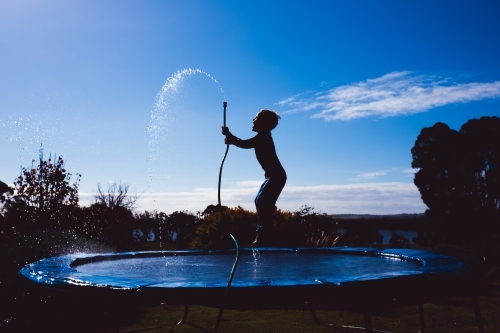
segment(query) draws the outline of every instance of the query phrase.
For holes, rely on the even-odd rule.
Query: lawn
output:
[[[56,333],[61,332],[93,332],[112,333],[114,328],[119,327],[119,332],[140,332],[163,333],[168,332],[173,325],[183,317],[184,304],[155,304],[141,305],[126,301],[111,304],[107,298],[96,299],[92,296],[72,295],[23,286],[25,293],[21,298],[14,301],[11,306],[16,308],[16,317],[10,325],[0,326],[0,332],[29,332],[38,331]],[[317,324],[313,319],[310,311],[304,310],[275,310],[245,311],[225,310],[219,329],[219,333],[281,332],[285,333],[330,332],[356,332],[345,328],[337,329]],[[471,298],[451,298],[436,304],[424,304],[426,333],[477,332]],[[419,332],[420,328],[419,312],[417,305],[397,308],[381,309],[372,315],[373,329],[391,332]],[[486,332],[500,332],[500,283],[493,283],[484,288],[478,299]],[[202,332],[213,329],[219,312],[219,309],[197,306],[191,306],[186,323],[175,327],[174,333]],[[316,313],[320,320],[338,325],[346,325],[363,326],[363,317],[360,313],[320,310]]]
[[[243,311],[225,310],[219,329],[219,333],[282,332],[292,333],[323,332],[356,332],[348,329],[335,329],[317,324],[313,319],[310,311],[304,310],[299,311],[289,310]],[[434,333],[478,332],[471,300],[467,298],[453,298],[437,304],[424,304],[425,332]],[[120,332],[132,331],[145,328],[153,328],[147,332],[155,333],[167,332],[171,325],[182,318],[184,307],[180,305],[173,305],[159,304],[146,307],[138,320],[131,325],[120,327]],[[372,316],[373,328],[379,330],[391,332],[419,332],[420,328],[418,306],[410,306],[381,310]],[[500,332],[500,284],[491,286],[487,293],[479,297],[481,312],[486,332]],[[187,323],[175,327],[175,332],[181,333],[196,332],[204,332],[195,326],[207,329],[213,328],[218,314],[218,309],[202,307],[190,307]],[[363,318],[361,314],[338,311],[318,311],[317,315],[320,320],[338,325],[346,325],[363,326]]]

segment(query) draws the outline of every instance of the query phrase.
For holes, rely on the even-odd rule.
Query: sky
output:
[[[272,132],[278,155],[289,177],[277,205],[280,209],[294,211],[305,205],[328,214],[380,214],[423,213],[426,208],[414,183],[411,150],[421,130],[440,121],[457,130],[470,119],[500,114],[500,1],[346,1],[259,1],[210,1],[50,0],[44,1],[0,0],[0,180],[11,185],[22,168],[36,164],[41,146],[45,157],[62,155],[71,175],[82,174],[79,189],[81,205],[91,204],[99,183],[104,188],[115,182],[130,185],[129,192],[139,194],[136,211],[201,211],[209,204],[217,204],[219,171],[226,146],[220,133],[223,122],[223,101],[227,101],[226,125],[239,138],[251,138],[252,117],[261,109],[273,109],[281,115],[280,125]],[[255,210],[253,199],[265,176],[252,151],[231,146],[222,170],[221,204]]]

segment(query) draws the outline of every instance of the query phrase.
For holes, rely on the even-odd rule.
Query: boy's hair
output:
[[[272,130],[278,125],[278,122],[281,118],[277,112],[265,109],[262,109],[258,114],[259,119],[262,119],[267,129]]]

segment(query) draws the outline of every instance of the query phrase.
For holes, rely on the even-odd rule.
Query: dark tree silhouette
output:
[[[100,183],[97,187],[98,192],[94,197],[95,202],[89,207],[82,208],[78,217],[79,221],[73,232],[89,238],[107,246],[111,246],[118,250],[129,249],[138,239],[134,236],[135,224],[135,218],[132,211],[138,198],[137,194],[128,194],[130,185],[115,182],[109,185],[105,191]]]
[[[460,128],[460,132],[464,138],[464,148],[468,163],[465,163],[465,172],[468,177],[466,187],[469,194],[467,198],[471,209],[489,214],[490,213],[500,213],[500,118],[496,117],[482,117],[484,118],[470,120]]]
[[[457,232],[464,236],[471,236],[498,231],[500,207],[500,117],[483,117],[470,120],[457,131],[450,129],[446,124],[438,123],[431,127],[422,129],[411,151],[413,159],[412,167],[420,170],[415,174],[414,182],[420,192],[423,201],[428,207],[427,214],[442,222],[440,226],[448,232]],[[469,235],[472,230],[476,231]]]
[[[85,221],[84,228],[81,233],[85,236],[106,245],[114,247],[117,250],[125,250],[132,246],[135,241],[133,236],[134,224],[134,216],[131,210],[122,206],[109,207],[100,203],[94,203],[89,207],[82,210],[85,212]]]
[[[4,194],[8,194],[13,195],[14,193],[14,189],[10,187],[5,183],[1,181],[0,182],[0,202],[5,202],[5,199]]]
[[[165,225],[167,214],[163,212],[159,212],[155,210],[151,212],[147,211],[140,213],[136,213],[134,217],[134,238],[141,242],[144,242],[148,240],[151,234],[154,235],[155,240],[165,242],[172,242],[172,232],[161,230],[161,226]],[[162,235],[159,233],[162,232]]]
[[[128,194],[129,190],[130,184],[126,183],[124,184],[115,182],[108,185],[107,191],[103,189],[101,184],[97,184],[98,193],[94,197],[95,203],[98,204],[103,205],[113,210],[122,207],[131,210],[134,208],[137,201],[139,197],[137,194]]]
[[[391,237],[389,240],[389,245],[394,246],[407,246],[409,245],[409,241],[403,234],[395,232],[392,232]]]
[[[414,183],[419,189],[423,202],[429,207],[429,211],[436,215],[444,214],[461,208],[458,198],[463,194],[462,188],[464,159],[462,137],[458,132],[450,129],[446,124],[441,123],[437,123],[433,126],[422,130],[416,141],[415,145],[411,150],[413,158],[412,167],[420,169],[415,175]]]
[[[37,166],[23,167],[20,176],[14,181],[15,194],[7,199],[5,203],[6,215],[6,219],[13,225],[8,229],[20,231],[50,229],[61,229],[63,221],[68,222],[71,218],[71,211],[78,207],[78,186],[81,175],[76,173],[76,179],[73,184],[70,184],[72,176],[65,168],[65,162],[61,156],[52,158],[51,156],[46,160],[43,159],[43,149],[40,147],[39,156],[39,163]]]
[[[190,241],[194,238],[197,227],[200,220],[197,216],[191,214],[185,211],[175,211],[166,217],[164,226],[162,225],[169,234],[169,238],[170,237],[175,239],[179,247],[183,248],[187,247]]]
[[[0,181],[0,235],[4,233],[3,228],[3,227],[5,223],[5,219],[3,215],[5,210],[3,206],[5,206],[3,204],[9,196],[14,194],[14,189],[9,187],[5,182]]]

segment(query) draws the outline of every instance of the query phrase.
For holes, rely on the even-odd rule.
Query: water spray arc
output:
[[[186,76],[201,74],[207,77],[215,83],[216,83],[223,96],[225,102],[225,94],[219,82],[210,74],[199,69],[188,68],[177,71],[168,78],[157,94],[154,105],[150,115],[150,124],[147,128],[148,143],[147,144],[148,149],[147,158],[149,170],[149,178],[150,180],[149,187],[151,195],[153,195],[153,190],[154,178],[156,178],[157,167],[153,164],[159,162],[161,157],[164,153],[163,148],[169,145],[165,139],[172,140],[171,126],[175,120],[175,103],[181,91],[181,84]],[[153,209],[155,209],[156,199],[153,199]],[[160,244],[161,242],[161,234],[160,237]]]

